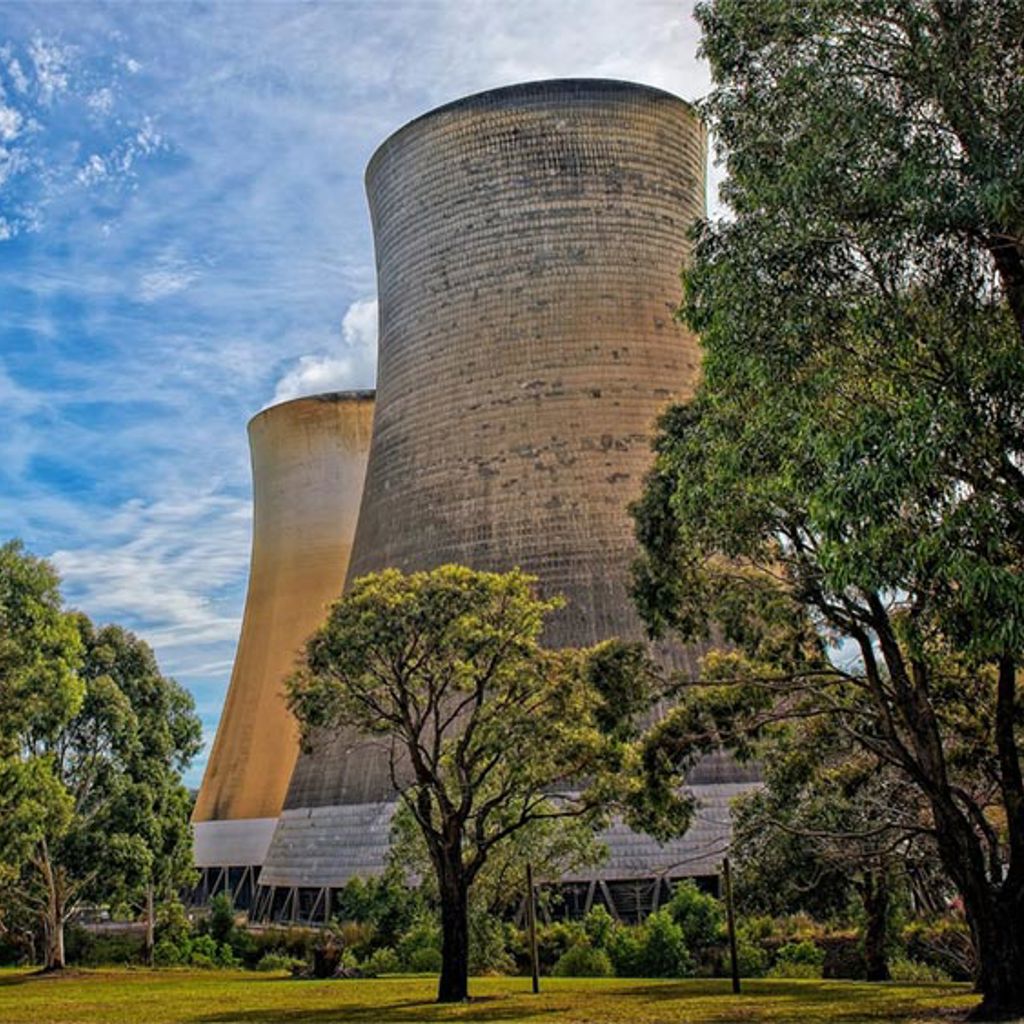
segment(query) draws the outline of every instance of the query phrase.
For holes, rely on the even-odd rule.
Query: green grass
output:
[[[372,1022],[378,1024],[451,1021],[541,1024],[695,1024],[735,1022],[843,1022],[927,1022],[955,1020],[978,1000],[964,985],[945,984],[917,985],[840,982],[763,980],[745,982],[743,995],[733,997],[725,980],[660,981],[620,979],[543,979],[541,996],[531,995],[527,978],[479,978],[471,983],[472,1003],[445,1007],[434,1005],[435,979],[421,976],[318,982],[240,972],[113,970],[81,971],[65,977],[34,976],[24,971],[0,970],[0,1020],[5,1024],[333,1024],[337,1022]]]

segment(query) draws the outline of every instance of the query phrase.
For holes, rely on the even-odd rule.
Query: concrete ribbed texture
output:
[[[627,505],[641,493],[656,415],[671,400],[690,396],[698,378],[699,344],[672,316],[681,298],[680,270],[689,250],[686,231],[705,210],[705,133],[690,107],[674,96],[643,86],[597,79],[516,85],[463,99],[413,121],[386,140],[369,163],[367,182],[376,246],[380,324],[378,382],[373,444],[348,580],[391,565],[410,572],[453,561],[492,571],[520,567],[538,576],[544,594],[564,594],[569,604],[553,617],[545,639],[552,646],[587,645],[612,636],[639,638],[643,631],[628,596],[629,568],[635,549]],[[353,735],[338,735],[299,760],[287,797],[288,827],[279,826],[261,880],[264,885],[338,884],[351,874],[344,835],[318,840],[298,827],[302,811],[325,807],[380,803],[391,795],[382,755]]]
[[[340,595],[349,562],[370,444],[373,409],[373,392],[330,393],[283,403],[258,413],[249,423],[254,502],[252,557],[243,623],[226,701],[193,816],[197,834],[196,853],[199,866],[240,863],[236,851],[245,848],[246,863],[259,863],[281,809],[298,752],[298,729],[285,704],[283,684],[303,644],[326,616],[326,606]]]

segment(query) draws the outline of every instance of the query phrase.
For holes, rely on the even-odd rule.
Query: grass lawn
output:
[[[727,980],[662,981],[619,979],[543,979],[541,996],[531,995],[527,978],[479,978],[471,983],[472,1003],[441,1008],[432,1002],[436,979],[418,976],[322,982],[297,981],[279,976],[225,971],[89,970],[62,977],[40,977],[18,970],[0,970],[0,1023],[5,1024],[330,1024],[347,1021],[380,1024],[447,1021],[567,1024],[695,1024],[733,1022],[926,1022],[956,1020],[978,1000],[964,985],[873,985],[849,982],[760,980],[745,982],[742,996],[732,996]]]

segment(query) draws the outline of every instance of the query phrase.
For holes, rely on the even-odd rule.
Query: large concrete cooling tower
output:
[[[251,894],[254,869],[262,864],[299,750],[297,727],[284,702],[283,684],[304,641],[324,620],[327,605],[340,594],[349,561],[370,447],[373,392],[327,393],[286,402],[262,411],[249,422],[254,500],[252,555],[244,618],[227,697],[194,812],[196,864],[203,870],[202,895],[227,887],[243,905]]]
[[[490,571],[519,567],[538,576],[543,592],[568,598],[545,635],[550,645],[587,645],[610,637],[639,638],[644,634],[627,592],[634,545],[628,505],[641,491],[655,418],[668,401],[692,394],[700,365],[697,340],[672,318],[681,298],[680,270],[688,249],[687,229],[705,210],[705,134],[691,107],[676,97],[649,87],[604,80],[559,80],[502,88],[448,104],[411,122],[385,141],[368,164],[367,187],[375,237],[380,318],[378,385],[373,445],[348,579],[392,565],[408,572],[454,561]],[[325,912],[332,887],[382,865],[393,798],[383,753],[353,735],[339,735],[299,760],[261,877],[262,897],[275,917]],[[653,844],[622,830],[612,850],[611,878],[654,876]],[[662,867],[682,856],[678,848],[661,855]]]

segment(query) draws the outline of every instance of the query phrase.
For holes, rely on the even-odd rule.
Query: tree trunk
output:
[[[975,944],[979,963],[978,987],[983,996],[982,1003],[970,1014],[973,1020],[1017,1020],[1024,1017],[1024,891],[1008,892],[1004,885],[991,891],[986,899],[965,900],[965,907]]]
[[[149,966],[153,966],[154,960],[155,932],[155,903],[153,885],[149,884],[146,891],[146,929],[143,953],[144,962]]]
[[[468,884],[461,869],[461,850],[455,852],[460,864],[448,866],[440,880],[441,915],[442,919],[442,965],[438,990],[438,1002],[444,1003],[468,1001],[469,945],[468,906]]]
[[[50,971],[62,970],[65,966],[64,917],[63,907],[55,897],[52,896],[46,914],[46,957],[45,970]]]
[[[888,881],[884,872],[866,872],[861,892],[865,915],[864,954],[867,981],[887,981],[891,979],[886,950],[888,933],[887,926],[889,903],[889,892]]]

